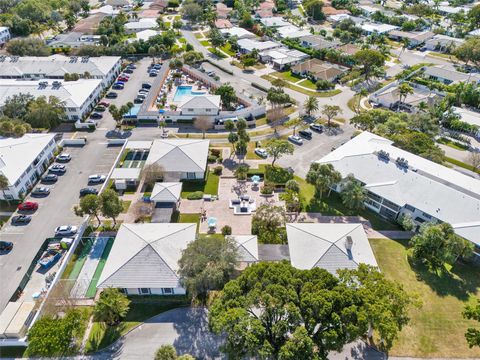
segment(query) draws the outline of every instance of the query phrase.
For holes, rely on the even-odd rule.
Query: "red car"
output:
[[[38,203],[34,202],[29,201],[22,203],[18,205],[18,210],[23,211],[28,211],[37,210],[38,208]]]
[[[102,101],[98,103],[98,105],[106,107],[109,107],[110,103],[106,101]]]
[[[129,79],[125,77],[118,77],[117,81],[129,82],[128,81]]]

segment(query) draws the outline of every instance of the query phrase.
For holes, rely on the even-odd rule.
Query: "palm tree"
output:
[[[95,320],[101,322],[105,322],[108,326],[113,326],[119,323],[121,319],[125,317],[129,310],[130,300],[123,294],[117,289],[112,288],[108,288],[103,290],[100,296],[95,305],[94,312],[93,312]]]
[[[334,185],[340,182],[342,178],[341,174],[334,168],[332,164],[328,164],[312,163],[306,177],[307,182],[315,186],[316,191],[315,196],[321,199],[324,192],[330,189]]]
[[[311,96],[305,101],[304,106],[305,110],[307,113],[310,118],[312,112],[315,112],[319,110],[319,103],[317,98],[313,96]]]
[[[369,93],[367,89],[362,87],[358,92],[357,94],[358,100],[357,107],[355,113],[359,114],[360,112],[361,106],[360,108],[361,99],[364,97],[368,96]]]
[[[364,204],[366,197],[367,192],[365,188],[352,176],[354,175],[349,175],[345,181],[341,193],[342,202],[348,209],[360,209],[364,208]]]
[[[9,186],[9,182],[6,176],[2,174],[0,174],[0,190],[1,190],[3,194],[3,198],[9,203],[9,201],[6,197],[5,192],[5,190],[8,190]]]
[[[402,104],[402,99],[405,100],[408,94],[413,94],[414,91],[412,87],[407,83],[403,83],[398,86],[399,94],[399,103],[398,107],[400,107],[401,102]]]

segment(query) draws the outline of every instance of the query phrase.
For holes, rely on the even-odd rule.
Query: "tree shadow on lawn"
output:
[[[467,301],[471,294],[476,294],[476,293],[480,287],[480,267],[460,261],[457,261],[451,269],[436,273],[430,270],[423,264],[417,262],[407,253],[407,259],[418,280],[429,286],[437,295],[442,297],[449,296],[453,296],[462,301]],[[406,241],[394,240],[399,242],[405,246]]]

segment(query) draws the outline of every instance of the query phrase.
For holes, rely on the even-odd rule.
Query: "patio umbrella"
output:
[[[256,175],[253,175],[251,178],[251,179],[256,186],[260,181],[261,180],[260,176]]]
[[[217,223],[217,219],[214,217],[209,217],[207,221],[208,226],[211,227],[215,227]]]

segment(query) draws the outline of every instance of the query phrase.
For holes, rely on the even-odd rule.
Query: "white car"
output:
[[[67,153],[63,153],[59,155],[56,158],[57,161],[60,162],[67,162],[71,160],[71,155]]]
[[[294,135],[290,135],[289,137],[288,135],[288,140],[298,145],[302,145],[303,143],[303,141],[301,137]]]
[[[106,176],[105,175],[93,174],[95,175],[90,175],[88,178],[88,182],[91,183],[102,183],[106,180]]]
[[[76,226],[70,225],[62,225],[64,226],[60,226],[55,229],[55,236],[69,236],[74,235],[77,233],[78,229]]]
[[[259,156],[263,158],[267,158],[268,156],[268,154],[266,150],[262,148],[255,148],[255,153]]]

